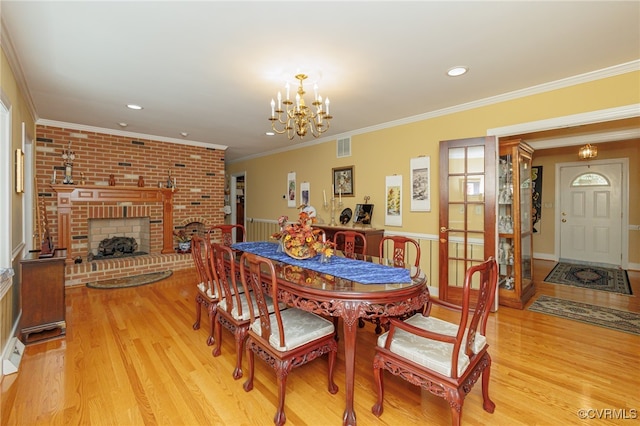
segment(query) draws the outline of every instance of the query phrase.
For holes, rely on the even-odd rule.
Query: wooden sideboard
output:
[[[40,252],[30,252],[21,262],[21,289],[22,315],[20,323],[20,329],[21,339],[25,344],[61,336],[66,333],[65,310],[65,262],[67,254],[67,249],[55,249],[51,256],[45,257],[39,257]]]
[[[381,240],[384,235],[384,229],[364,228],[356,227],[358,228],[323,225],[314,224],[313,227],[319,228],[325,231],[328,240],[333,240],[334,234],[338,231],[355,231],[365,235],[367,242],[367,250],[365,254],[372,256],[379,256],[379,245]]]

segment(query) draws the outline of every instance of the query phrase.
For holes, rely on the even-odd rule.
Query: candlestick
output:
[[[323,201],[325,205],[327,203],[326,196],[326,192],[327,191],[323,190]],[[54,176],[54,181],[55,179],[55,174]]]

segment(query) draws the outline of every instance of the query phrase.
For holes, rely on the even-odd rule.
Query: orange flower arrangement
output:
[[[315,218],[310,217],[308,213],[300,210],[298,222],[283,226],[284,221],[279,220],[281,227],[281,232],[272,235],[273,238],[281,241],[285,252],[292,257],[299,259],[305,259],[313,257],[319,254],[324,254],[326,258],[333,256],[333,242],[319,240],[319,235],[323,230],[313,228],[312,224],[315,223]]]

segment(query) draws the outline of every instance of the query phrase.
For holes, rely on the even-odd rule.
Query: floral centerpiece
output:
[[[324,234],[321,229],[317,229],[312,226],[315,221],[315,217],[310,217],[308,212],[300,210],[298,222],[286,225],[287,216],[281,216],[278,221],[281,231],[272,235],[272,238],[280,240],[284,251],[290,256],[297,259],[308,259],[322,253],[326,259],[333,255],[333,243],[324,240]]]

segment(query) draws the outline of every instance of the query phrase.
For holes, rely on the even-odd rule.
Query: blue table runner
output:
[[[396,268],[389,266],[332,255],[328,263],[321,263],[319,255],[313,258],[302,260],[295,259],[282,252],[277,251],[278,243],[270,242],[242,242],[231,245],[233,249],[244,251],[255,254],[277,261],[301,267],[318,272],[353,281],[363,284],[411,283],[410,270],[403,268]]]

